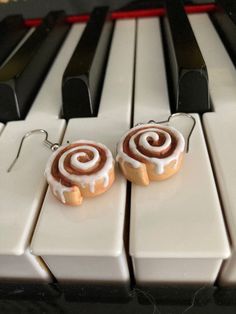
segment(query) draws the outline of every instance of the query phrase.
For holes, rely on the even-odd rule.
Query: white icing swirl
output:
[[[103,179],[104,188],[109,185],[109,171],[112,169],[114,162],[112,155],[109,149],[105,146],[103,144],[85,140],[79,140],[65,147],[61,147],[53,153],[48,162],[45,171],[46,178],[52,189],[54,195],[56,195],[64,204],[65,202],[64,192],[72,192],[75,186],[81,187],[85,188],[88,184],[91,193],[95,193],[95,185],[98,180]],[[58,155],[60,156],[57,163],[58,171],[60,176],[58,178],[52,175],[52,167]],[[101,161],[101,157],[98,148],[104,152],[105,156],[105,160]],[[69,187],[62,183],[64,179],[71,184]],[[69,170],[65,167],[66,159],[68,164]],[[101,162],[103,163],[102,167],[98,168]],[[99,171],[95,169],[99,168]]]
[[[74,182],[77,182],[78,179],[76,175],[70,174],[65,170],[64,166],[65,160],[69,154],[73,153],[73,152],[78,150],[78,148],[81,150],[85,150],[89,151],[93,153],[93,159],[89,160],[89,159],[85,162],[81,162],[80,159],[82,157],[88,157],[88,154],[84,152],[80,152],[76,153],[71,156],[70,161],[71,165],[78,170],[83,170],[83,171],[87,170],[87,171],[91,169],[96,166],[100,159],[99,153],[97,149],[91,146],[86,145],[82,145],[84,146],[75,147],[68,150],[63,153],[59,160],[59,164],[58,165],[60,173],[65,177]]]
[[[124,134],[117,146],[117,161],[123,160],[130,164],[134,168],[138,168],[144,163],[151,163],[155,165],[156,173],[159,174],[164,174],[165,166],[169,164],[174,161],[173,167],[177,167],[177,161],[181,153],[184,152],[185,146],[185,141],[183,136],[179,131],[172,127],[155,124],[143,124],[129,130],[126,134]],[[124,150],[124,144],[128,139],[128,148],[129,152],[126,153]],[[159,142],[161,135],[164,139],[163,143],[157,143]],[[172,147],[173,143],[173,137],[175,140],[175,148]],[[155,157],[150,157],[147,155],[152,155]],[[139,161],[144,159],[144,162]]]

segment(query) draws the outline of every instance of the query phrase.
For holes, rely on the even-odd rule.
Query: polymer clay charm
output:
[[[116,159],[118,162],[121,170],[126,179],[136,184],[145,186],[149,185],[150,181],[160,181],[169,178],[178,172],[182,163],[186,148],[186,143],[182,134],[175,128],[171,126],[162,124],[169,121],[174,115],[171,115],[167,121],[159,122],[151,121],[146,124],[140,124],[134,127],[124,134],[117,146],[117,155]],[[194,122],[193,126],[189,135],[190,136],[195,125],[195,120],[192,116],[185,114],[174,114],[176,115],[184,115],[192,118]]]
[[[143,185],[148,185],[152,181],[158,181],[166,179],[175,174],[179,169],[182,162],[185,145],[185,141],[181,133],[174,128],[151,124],[144,124],[133,128],[126,133],[119,142],[117,152],[117,160],[124,175],[128,180],[136,184]]]
[[[11,172],[19,157],[23,144],[26,139],[34,134],[40,133],[45,136],[43,144],[52,150],[53,152],[46,165],[45,174],[47,181],[55,197],[64,204],[71,205],[80,205],[84,198],[90,198],[106,192],[112,185],[115,179],[114,160],[111,151],[103,144],[87,140],[79,140],[66,146],[61,146],[57,143],[53,143],[48,140],[48,132],[43,129],[35,129],[26,133],[22,138],[15,158],[6,172]]]
[[[114,161],[110,150],[105,146],[103,144],[85,140],[79,140],[68,145],[57,149],[50,158],[46,166],[45,175],[52,192],[56,198],[64,204],[71,205],[80,205],[84,198],[90,198],[106,192],[110,188],[114,181],[115,176],[114,167]]]
[[[107,191],[112,185],[115,179],[114,160],[111,151],[103,144],[85,140],[80,140],[65,146],[61,146],[57,143],[53,143],[48,140],[48,132],[43,129],[37,129],[27,132],[22,138],[16,156],[7,171],[7,172],[11,172],[20,155],[24,141],[29,137],[35,134],[40,133],[45,136],[43,144],[53,151],[52,155],[49,159],[46,167],[45,174],[49,185],[56,198],[64,204],[71,205],[80,205],[84,198],[94,197]]]

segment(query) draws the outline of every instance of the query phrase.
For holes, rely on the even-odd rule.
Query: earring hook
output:
[[[186,150],[187,154],[189,152],[189,148],[190,138],[192,134],[196,124],[196,120],[192,115],[185,113],[178,112],[180,113],[175,113],[169,116],[167,120],[162,121],[158,122],[154,120],[149,120],[148,123],[162,124],[169,123],[170,123],[171,119],[172,119],[179,116],[184,116],[191,119],[193,122],[191,129],[188,135],[187,142],[187,146]]]
[[[44,144],[45,145],[53,151],[55,151],[60,145],[57,143],[53,143],[48,140],[48,133],[46,130],[42,129],[35,129],[28,132],[22,137],[18,150],[17,154],[15,158],[10,166],[7,171],[8,172],[10,172],[14,166],[20,155],[20,153],[22,149],[23,144],[25,140],[25,139],[34,134],[38,133],[45,134],[45,138],[43,142]]]

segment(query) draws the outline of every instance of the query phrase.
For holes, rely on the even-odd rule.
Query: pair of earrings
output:
[[[195,126],[196,120],[190,115],[182,113],[178,113],[170,116],[167,121],[156,122],[152,120],[145,124],[139,124],[132,128],[124,134],[117,146],[117,155],[116,159],[124,176],[133,183],[140,185],[147,185],[152,181],[158,181],[166,179],[175,174],[180,169],[185,151],[188,152],[189,146],[189,140]],[[57,199],[63,203],[69,205],[80,205],[84,198],[94,197],[107,191],[112,185],[115,179],[114,160],[111,152],[105,145],[93,141],[83,140],[79,140],[66,146],[60,146],[59,144],[48,141],[48,132],[42,129],[36,129],[25,134],[21,141],[16,158],[7,171],[10,172],[18,158],[24,141],[26,138],[35,133],[42,133],[45,135],[44,144],[50,148],[53,152],[47,163],[45,171],[45,175],[52,192]],[[186,144],[183,135],[175,128],[169,125],[170,120],[177,116],[184,116],[192,119],[193,123]]]

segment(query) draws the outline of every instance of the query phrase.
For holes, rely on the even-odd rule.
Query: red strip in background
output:
[[[207,4],[205,5],[196,5],[198,6],[191,5],[185,6],[185,9],[186,13],[190,13],[188,14],[195,13],[203,13],[212,12],[217,10],[217,5],[215,4]]]
[[[42,20],[40,19],[28,19],[26,20],[25,21],[25,25],[28,27],[34,27],[39,25],[39,23],[40,25]]]
[[[162,16],[164,15],[165,11],[165,9],[161,8],[157,8],[159,9],[141,10],[130,11],[124,12],[126,11],[114,12],[112,14],[112,19],[116,20],[117,19],[122,19],[144,17]]]
[[[122,12],[124,11],[118,12],[113,12],[112,14],[112,18],[116,20],[117,19],[137,18],[146,17],[162,16],[166,13],[164,8],[160,8],[158,9],[142,10],[132,11]],[[185,6],[185,11],[190,14],[194,13],[198,13],[211,12],[216,10],[217,6],[214,4],[208,4],[206,5],[191,5]]]
[[[86,22],[89,20],[89,15],[81,15],[79,16],[68,16],[66,20],[67,20],[68,23],[72,23],[73,25],[73,23]]]
[[[147,17],[162,16],[166,13],[164,8],[157,8],[159,9],[141,10],[125,11],[113,12],[112,15],[112,19],[114,20],[121,19],[138,18]],[[214,4],[207,4],[205,5],[191,5],[185,6],[185,9],[186,13],[190,14],[195,13],[203,13],[215,11],[218,7]],[[89,15],[80,15],[76,16],[68,16],[66,20],[70,24],[82,22],[87,22],[89,19]],[[25,21],[25,25],[28,27],[33,27],[37,26],[41,23],[42,19],[29,19]]]

